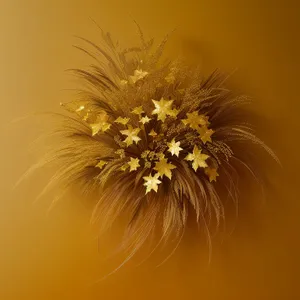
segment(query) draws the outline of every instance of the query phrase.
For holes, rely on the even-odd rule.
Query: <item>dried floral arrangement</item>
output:
[[[93,214],[93,220],[99,220],[101,229],[109,228],[117,218],[125,212],[129,217],[124,245],[131,249],[130,258],[155,230],[161,237],[161,241],[166,241],[173,235],[180,240],[188,219],[188,213],[193,210],[197,221],[208,228],[208,224],[213,218],[218,225],[224,217],[224,207],[215,185],[225,185],[233,201],[238,201],[236,192],[238,188],[231,178],[233,173],[239,172],[234,166],[239,164],[247,169],[256,179],[259,174],[243,156],[251,143],[268,152],[278,162],[276,155],[254,133],[252,126],[241,115],[242,107],[251,102],[247,96],[236,95],[225,87],[224,77],[216,72],[204,79],[199,69],[185,66],[181,61],[161,63],[160,59],[168,36],[154,50],[153,39],[147,41],[139,27],[141,45],[127,49],[122,49],[112,41],[110,34],[102,32],[102,43],[101,47],[85,39],[83,41],[96,50],[96,54],[77,46],[95,61],[89,70],[72,69],[88,85],[75,101],[61,104],[66,112],[62,114],[63,126],[55,132],[61,139],[60,147],[47,154],[44,163],[59,162],[60,166],[49,185],[58,182],[66,190],[78,185],[85,194],[98,190],[99,196]],[[236,143],[243,146],[238,151],[234,151]]]

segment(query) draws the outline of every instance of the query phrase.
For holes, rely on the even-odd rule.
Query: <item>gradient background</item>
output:
[[[300,11],[293,0],[279,1],[238,0],[160,1],[112,0],[108,1],[76,0],[2,0],[0,6],[0,93],[1,105],[0,132],[1,136],[0,263],[0,300],[17,299],[185,299],[300,299],[299,282],[299,231],[300,227],[299,210],[299,92],[300,44],[299,39]],[[131,264],[106,280],[91,284],[118,265],[120,257],[105,260],[103,256],[110,253],[118,235],[118,229],[108,235],[98,252],[95,232],[89,225],[89,208],[74,197],[61,202],[47,215],[47,209],[52,197],[33,204],[33,200],[51,172],[45,169],[13,191],[13,185],[27,168],[35,161],[36,157],[29,149],[31,143],[47,125],[45,120],[11,123],[12,119],[37,111],[56,110],[59,102],[72,99],[73,94],[62,89],[74,87],[74,80],[63,71],[69,68],[86,66],[90,62],[88,58],[72,48],[77,42],[73,35],[80,35],[97,42],[100,33],[90,19],[95,19],[104,29],[108,30],[125,45],[137,40],[132,17],[138,21],[147,35],[162,38],[165,33],[177,28],[167,47],[167,53],[171,56],[181,54],[202,65],[206,73],[218,67],[226,71],[239,68],[233,80],[245,92],[257,98],[256,108],[272,126],[273,134],[264,137],[279,156],[284,166],[280,174],[271,177],[277,190],[268,195],[267,205],[257,204],[255,218],[242,209],[236,231],[221,243],[216,242],[211,265],[207,266],[207,253],[201,243],[195,243],[194,232],[190,233],[175,255],[160,268],[155,268],[152,259],[139,267]],[[249,189],[248,197],[255,194]]]

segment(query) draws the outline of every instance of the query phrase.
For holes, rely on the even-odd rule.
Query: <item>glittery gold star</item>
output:
[[[220,175],[217,173],[217,169],[213,168],[211,168],[207,167],[209,168],[205,168],[205,174],[209,177],[209,181],[212,182],[212,181],[216,181],[216,177]]]
[[[172,155],[176,155],[178,157],[179,155],[179,153],[182,149],[183,150],[180,146],[180,142],[175,142],[175,138],[173,138],[171,142],[167,144],[169,148],[168,150]]]
[[[153,128],[148,135],[153,137],[157,136],[157,134],[154,130]]]
[[[162,98],[161,99],[160,101],[154,100],[152,99],[153,104],[154,102],[155,108],[152,112],[152,114],[157,114],[157,119],[162,121],[163,123],[168,115],[172,115],[172,106],[173,100],[166,100]]]
[[[96,135],[99,131],[104,132],[110,128],[111,126],[111,124],[107,122],[108,119],[108,115],[104,111],[98,114],[98,115],[95,123],[90,124],[92,130],[92,134],[93,136]]]
[[[124,141],[127,145],[127,147],[134,143],[135,141],[136,145],[141,139],[141,138],[137,136],[141,129],[139,128],[134,128],[130,125],[129,125],[127,130],[120,130],[121,134],[128,136],[127,137]]]
[[[101,169],[105,166],[104,165],[108,164],[107,163],[106,161],[102,160],[100,160],[95,167],[97,167]]]
[[[110,128],[111,126],[112,125],[104,121],[98,121],[100,122],[96,123],[90,125],[92,130],[92,134],[93,136],[97,134],[98,133],[100,132],[98,131],[104,132]]]
[[[171,170],[176,168],[177,167],[172,164],[167,162],[167,159],[163,157],[162,156],[158,162],[156,162],[154,169],[155,170],[157,171],[160,177],[163,177],[164,175],[170,179],[171,179],[172,175],[172,174]]]
[[[139,160],[138,158],[133,158],[131,157],[129,162],[128,163],[128,164],[130,168],[130,172],[133,171],[137,170],[138,167],[140,167]]]
[[[142,115],[140,114],[144,113],[143,107],[141,106],[137,107],[136,107],[131,111],[133,114]]]
[[[141,122],[143,124],[149,123],[148,122],[152,119],[147,116],[144,117],[143,117],[138,121]]]
[[[159,175],[157,172],[154,176],[151,175],[143,177],[144,181],[145,181],[144,186],[146,186],[146,194],[152,190],[154,190],[156,193],[158,189],[158,184],[159,184],[162,182],[158,179]]]
[[[211,129],[206,128],[208,127],[201,127],[203,128],[199,128],[198,131],[200,135],[200,137],[204,144],[207,142],[212,142],[211,135],[215,132]]]
[[[200,126],[205,126],[209,124],[208,119],[208,117],[202,114],[200,115],[198,115],[198,111],[195,111],[191,113],[187,113],[187,119],[182,120],[182,121],[185,125],[189,125],[192,129],[198,129],[200,124]]]
[[[140,69],[138,69],[134,71],[134,75],[132,76],[130,76],[130,78],[133,83],[135,83],[140,80],[147,76],[149,73]]]
[[[197,149],[199,148],[195,145],[193,149],[193,153],[189,153],[186,157],[185,160],[192,161],[192,169],[193,167],[194,171],[197,171],[198,167],[202,167],[203,168],[207,167],[206,159],[210,157],[209,156],[201,153],[201,149]]]
[[[129,121],[131,119],[124,117],[125,118],[121,117],[119,117],[113,122],[118,123],[124,125],[126,125]]]

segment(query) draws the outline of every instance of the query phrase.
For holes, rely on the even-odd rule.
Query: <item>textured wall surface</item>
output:
[[[223,0],[178,1],[94,0],[2,0],[0,12],[0,99],[1,103],[0,126],[1,145],[0,249],[0,298],[4,300],[23,299],[198,299],[264,299],[299,299],[299,228],[299,147],[299,59],[300,47],[299,40],[300,10],[293,1]],[[239,67],[234,76],[235,85],[257,99],[255,107],[271,126],[273,134],[263,136],[282,161],[283,168],[271,177],[275,189],[267,193],[267,203],[263,205],[250,197],[255,191],[247,190],[247,199],[255,202],[253,214],[242,207],[235,231],[222,242],[216,240],[211,265],[207,265],[207,251],[204,243],[198,242],[194,231],[190,231],[174,256],[159,268],[153,268],[160,258],[159,253],[139,267],[132,263],[104,281],[96,281],[117,266],[122,257],[109,256],[119,234],[118,228],[102,240],[98,251],[95,229],[89,226],[90,207],[74,197],[67,198],[47,214],[48,207],[53,195],[49,195],[34,204],[34,199],[45,183],[51,170],[43,170],[13,190],[13,185],[37,157],[30,150],[43,128],[51,127],[46,119],[11,121],[36,111],[57,110],[59,102],[70,100],[73,94],[65,90],[77,85],[64,69],[87,66],[90,60],[70,46],[78,42],[74,35],[83,36],[96,42],[100,35],[91,18],[115,36],[125,45],[136,40],[133,18],[139,22],[147,35],[162,38],[165,33],[177,28],[166,49],[169,56],[186,55],[190,61],[200,63],[206,73],[217,67],[226,71]]]

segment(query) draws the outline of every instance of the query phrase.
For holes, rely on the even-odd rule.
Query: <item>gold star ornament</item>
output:
[[[112,125],[106,122],[100,122],[98,123],[91,124],[92,134],[93,136],[99,133],[99,131],[104,132],[108,130],[110,127]]]
[[[171,142],[167,144],[169,148],[168,150],[172,155],[176,155],[177,157],[179,156],[179,152],[182,150],[183,150],[180,146],[180,142],[175,142],[175,141],[174,137]]]
[[[130,112],[134,114],[141,115],[143,113],[144,113],[143,107],[141,106],[137,107],[136,107]]]
[[[217,169],[215,168],[211,168],[207,167],[209,168],[205,168],[205,170],[204,170],[206,175],[208,176],[210,182],[214,181],[216,182],[217,175],[218,176],[220,175],[217,173]]]
[[[172,175],[171,169],[172,170],[176,168],[177,167],[172,164],[167,162],[167,159],[161,156],[159,162],[156,162],[154,169],[155,170],[156,170],[161,178],[165,175],[167,177],[170,179],[171,179]]]
[[[157,133],[153,130],[155,129],[151,129],[150,133],[148,135],[153,137],[157,136]]]
[[[129,121],[131,119],[124,117],[125,118],[119,117],[113,122],[118,123],[124,125],[126,125]]]
[[[185,125],[189,125],[192,129],[196,129],[196,131],[199,127],[200,126],[205,126],[209,124],[208,119],[208,117],[202,114],[198,115],[198,111],[195,111],[191,113],[187,113],[187,119],[182,120],[182,121]]]
[[[143,124],[149,123],[151,119],[152,118],[150,118],[147,116],[143,117],[142,117],[139,122]]]
[[[103,160],[101,160],[97,163],[96,167],[100,168],[101,170],[107,163],[107,162]]]
[[[139,133],[141,129],[139,128],[134,128],[130,125],[128,125],[128,129],[126,130],[120,130],[121,134],[128,136],[127,137],[124,141],[127,145],[127,147],[133,144],[134,141],[137,144],[141,139],[142,138],[138,137],[138,133]]]
[[[198,131],[200,135],[200,138],[204,144],[207,142],[212,142],[212,141],[211,137],[214,132],[212,129],[208,129],[207,127],[203,127],[198,130]]]
[[[159,101],[152,99],[152,101],[154,104],[155,108],[152,112],[152,114],[156,114],[157,115],[157,119],[162,121],[163,122],[164,122],[167,116],[174,116],[174,111],[172,110],[172,106],[173,100],[166,100],[162,98],[161,99],[160,101]]]
[[[134,75],[132,76],[130,76],[131,81],[134,83],[135,83],[140,80],[146,77],[149,73],[140,69],[138,69],[134,71]]]
[[[140,167],[139,160],[138,158],[133,158],[131,157],[129,162],[128,163],[128,164],[130,168],[129,172],[130,170],[130,172],[133,171],[137,170],[138,167]]]
[[[156,193],[158,189],[158,185],[162,182],[157,178],[159,178],[159,174],[157,173],[153,176],[151,175],[143,177],[144,181],[144,185],[146,188],[146,192],[145,194],[149,193],[152,190],[154,190]]]
[[[111,124],[107,122],[108,118],[108,115],[104,112],[103,112],[99,114],[95,123],[90,124],[90,126],[92,130],[92,134],[93,136],[99,133],[100,132],[104,132],[108,130],[111,126]]]
[[[190,161],[192,161],[192,167],[196,173],[198,167],[202,167],[203,168],[207,167],[206,159],[210,158],[209,157],[208,155],[204,154],[201,153],[201,149],[200,149],[195,145],[193,149],[193,153],[189,153],[186,157],[185,160]]]

